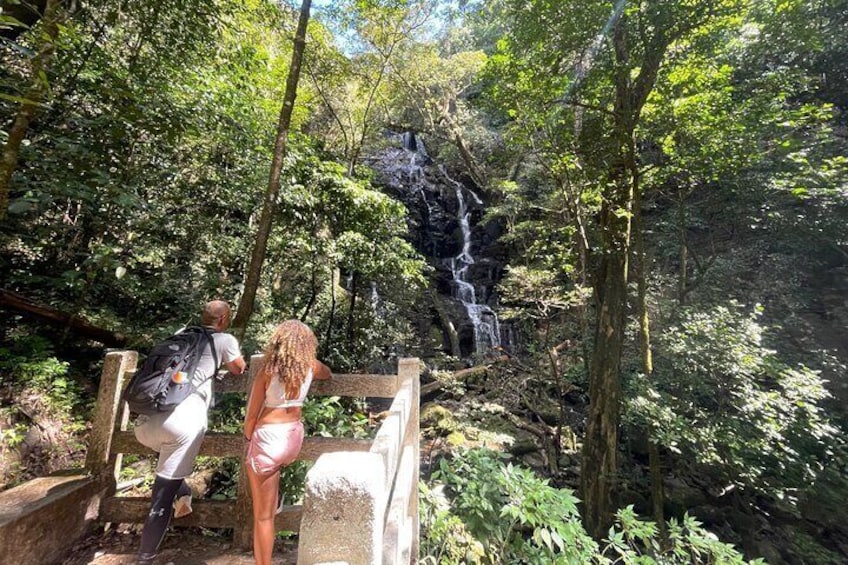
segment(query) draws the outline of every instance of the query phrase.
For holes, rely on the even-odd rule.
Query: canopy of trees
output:
[[[760,532],[788,525],[800,534],[774,552],[740,536],[746,558],[837,564],[848,557],[848,514],[835,501],[848,496],[848,453],[843,442],[848,394],[848,6],[845,0],[522,0],[357,0],[301,6],[264,0],[17,2],[0,1],[0,380],[11,398],[21,393],[22,366],[49,358],[79,370],[106,345],[142,347],[195,317],[203,301],[220,296],[237,306],[247,351],[259,348],[275,323],[296,316],[316,329],[323,357],[337,370],[377,370],[399,355],[418,355],[430,369],[459,370],[507,352],[553,407],[551,430],[552,462],[562,459],[566,425],[580,436],[579,478],[559,481],[555,464],[548,469],[555,486],[576,486],[580,517],[571,499],[545,502],[583,525],[571,540],[564,524],[534,534],[530,508],[502,510],[526,528],[493,531],[479,523],[459,476],[468,471],[482,482],[505,473],[532,493],[548,492],[512,467],[505,471],[480,454],[446,463],[440,478],[455,507],[430,515],[431,557],[471,552],[481,559],[547,563],[577,555],[602,562],[614,553],[657,557],[687,551],[682,531],[706,535],[685,511],[740,533],[756,521]],[[470,315],[456,305],[455,263],[471,225],[477,296],[499,316],[503,348],[462,357],[459,327]],[[441,178],[439,186],[420,165],[393,185],[382,168],[404,132],[420,140],[402,159],[422,158]],[[679,503],[674,486],[696,477],[714,499]],[[437,253],[414,234],[439,229],[450,252]],[[707,508],[743,508],[749,523],[714,517]],[[0,431],[22,425],[19,416],[0,411]],[[629,505],[656,523],[656,531],[643,532]],[[505,384],[489,383],[498,402],[515,393]],[[510,497],[509,484],[499,484],[497,497]],[[792,560],[806,551],[815,561]],[[430,183],[411,197],[416,182]]]

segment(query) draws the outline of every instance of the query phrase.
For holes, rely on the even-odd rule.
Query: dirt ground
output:
[[[205,532],[199,529],[171,529],[162,544],[155,565],[254,565],[252,553],[232,548],[230,537]],[[127,531],[111,530],[105,532],[101,529],[82,540],[71,549],[61,565],[134,565],[140,537],[138,533],[132,530]],[[296,541],[278,540],[274,550],[274,565],[296,565]]]

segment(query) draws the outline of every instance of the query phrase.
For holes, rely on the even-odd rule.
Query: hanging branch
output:
[[[0,308],[28,316],[55,326],[67,328],[82,336],[99,342],[107,346],[123,346],[126,342],[128,337],[123,334],[93,325],[82,317],[47,306],[35,303],[23,296],[11,291],[0,289]]]

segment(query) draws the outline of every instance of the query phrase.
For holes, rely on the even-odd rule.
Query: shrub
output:
[[[727,307],[719,306],[705,312],[687,311],[680,323],[663,332],[658,341],[655,373],[650,380],[639,374],[634,380],[636,390],[628,407],[628,420],[644,425],[650,422],[655,440],[665,447],[711,468],[726,482],[779,497],[794,497],[793,490],[812,481],[832,455],[838,432],[824,415],[820,403],[829,396],[819,373],[803,366],[789,367],[763,344],[765,329],[759,324],[760,308],[746,315],[736,303]]]
[[[587,534],[581,522],[577,507],[579,501],[570,490],[554,488],[528,470],[508,463],[508,456],[484,449],[476,449],[458,453],[453,459],[443,459],[432,477],[433,486],[421,485],[422,562],[436,564],[486,564],[515,563],[544,565],[557,564],[652,564],[665,565],[714,564],[741,565],[748,562],[733,547],[720,541],[693,518],[686,515],[681,522],[673,520],[668,523],[669,539],[665,547],[661,546],[656,526],[653,522],[640,520],[631,507],[619,510],[615,525],[600,545]]]
[[[69,364],[55,358],[48,340],[27,336],[17,336],[0,348],[0,444],[0,487],[38,476],[73,464],[82,454],[83,446],[81,436],[85,429],[86,414],[82,401],[82,392],[78,384],[69,374]]]

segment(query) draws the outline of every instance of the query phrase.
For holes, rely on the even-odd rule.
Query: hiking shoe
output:
[[[181,518],[188,515],[192,513],[192,497],[190,494],[179,497],[174,504],[174,518],[176,519]]]

